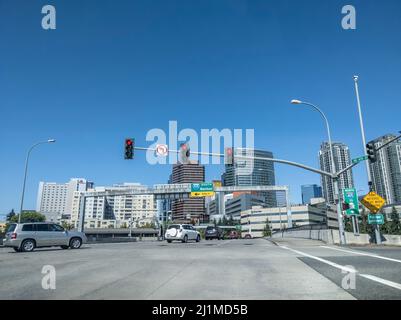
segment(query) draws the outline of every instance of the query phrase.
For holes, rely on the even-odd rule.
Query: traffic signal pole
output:
[[[358,82],[359,77],[358,76],[354,76],[355,89],[357,101],[358,112],[359,116],[361,133],[363,146],[363,150],[365,150],[367,144],[366,143],[365,133],[363,119],[360,101]],[[370,169],[370,162],[366,160],[366,166],[368,181],[369,188],[369,192],[373,191],[373,184]],[[376,224],[375,227],[375,232],[376,244],[381,244],[381,238],[380,229],[378,224]]]

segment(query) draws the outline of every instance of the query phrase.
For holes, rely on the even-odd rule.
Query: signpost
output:
[[[374,192],[370,192],[369,194],[364,197],[361,201],[362,204],[374,214],[378,213],[382,207],[383,207],[386,202],[381,196]]]
[[[369,224],[378,225],[383,225],[384,223],[384,215],[382,214],[369,214],[368,217],[368,222]]]
[[[359,216],[359,206],[358,197],[356,189],[352,188],[348,188],[350,189],[345,189],[343,190],[344,202],[349,205],[349,209],[345,210],[346,215],[349,216]]]
[[[156,154],[159,156],[163,157],[167,157],[169,152],[168,147],[167,145],[163,144],[158,144],[156,147]]]
[[[200,198],[213,196],[215,194],[214,190],[214,186],[213,183],[194,183],[192,184],[191,185],[191,192],[190,197],[193,198]]]
[[[366,155],[367,156],[363,156],[353,159],[352,162],[354,164],[364,161],[368,160],[368,156]]]

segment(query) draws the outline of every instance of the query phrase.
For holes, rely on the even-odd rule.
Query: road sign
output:
[[[168,154],[168,146],[164,144],[160,144],[156,145],[156,154],[159,156],[166,157]]]
[[[368,156],[361,156],[363,157],[359,157],[357,158],[352,160],[352,162],[353,164],[368,160]]]
[[[349,209],[345,210],[346,215],[349,216],[355,215],[359,215],[359,205],[357,192],[355,188],[349,188],[343,190],[344,202],[349,205]]]
[[[384,205],[386,202],[382,197],[374,192],[370,192],[369,194],[364,197],[361,201],[361,203],[373,213],[375,214],[380,211],[380,210]]]
[[[370,224],[374,224],[383,225],[384,223],[384,215],[382,214],[369,214],[368,217],[368,223]]]
[[[215,192],[191,192],[190,197],[192,198],[196,198],[211,197],[215,195]]]
[[[194,183],[192,184],[191,185],[191,197],[209,197],[214,195],[215,194],[214,190],[214,186],[213,183]]]

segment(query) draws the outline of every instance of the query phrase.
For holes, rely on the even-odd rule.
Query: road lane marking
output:
[[[279,245],[279,247],[280,247],[284,249],[289,250],[300,255],[316,260],[334,267],[338,269],[346,271],[350,273],[352,273],[350,272],[356,273],[360,276],[370,280],[376,282],[401,290],[401,284],[387,280],[382,278],[367,274],[361,274],[358,270],[349,268],[332,262],[312,255],[293,249],[288,247]]]
[[[343,270],[349,272],[358,272],[354,269],[353,269],[340,265],[324,259],[314,256],[308,254],[285,246],[280,246],[280,247],[294,252],[303,256],[308,257],[312,259],[317,260],[324,263],[332,266],[338,269]]]
[[[380,283],[397,289],[400,290],[401,290],[401,284],[387,280],[371,275],[365,274],[359,274],[360,276]]]
[[[367,256],[376,258],[390,261],[395,262],[401,263],[401,260],[390,258],[374,254],[350,250],[348,250],[332,247],[326,246],[322,246],[320,247],[325,248],[335,250],[358,255]]]

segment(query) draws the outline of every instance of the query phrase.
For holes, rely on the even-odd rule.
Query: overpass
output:
[[[93,191],[95,192],[88,191],[81,193],[80,199],[79,216],[78,230],[83,232],[85,223],[85,206],[86,198],[104,196],[138,195],[154,195],[156,200],[160,200],[167,199],[171,200],[178,199],[186,199],[190,198],[191,190],[191,183],[184,184],[157,184],[150,188],[148,187],[117,190]],[[286,206],[287,210],[288,226],[292,228],[292,220],[291,207],[289,197],[289,186],[230,186],[228,187],[215,187],[213,192],[220,194],[239,192],[248,192],[255,191],[259,192],[270,191],[284,191],[286,196]],[[218,206],[223,209],[221,214],[225,215],[225,206],[223,205]],[[224,197],[219,196],[220,201],[224,201]]]

